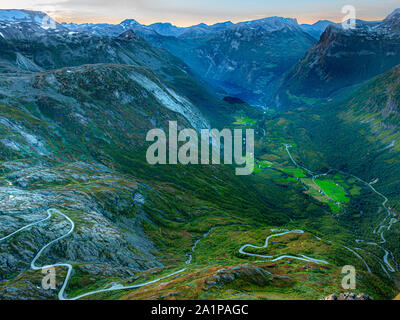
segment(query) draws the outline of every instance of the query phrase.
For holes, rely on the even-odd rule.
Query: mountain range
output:
[[[316,45],[309,49],[307,53],[281,80],[282,84],[278,90],[278,104],[292,104],[298,96],[300,101],[307,99],[327,99],[338,96],[350,88],[389,70],[400,62],[400,34],[399,30],[400,16],[400,10],[397,9],[382,22],[368,22],[357,20],[355,29],[344,30],[340,25],[332,25],[327,28]]]
[[[399,242],[400,166],[399,129],[400,81],[400,12],[399,8],[381,22],[357,21],[355,30],[344,30],[341,25],[322,20],[313,25],[299,25],[296,19],[276,17],[237,23],[202,24],[186,28],[160,23],[145,26],[130,18],[117,25],[56,23],[44,13],[25,10],[0,10],[0,299],[319,299],[343,292],[340,272],[346,264],[357,268],[357,294],[365,293],[375,299],[391,299],[398,294],[400,250]],[[237,176],[230,165],[151,165],[146,162],[147,132],[155,128],[168,129],[169,121],[178,121],[179,128],[253,129],[255,133],[255,170],[251,176]],[[54,265],[57,272],[57,290],[46,290],[41,286],[42,274],[33,266]]]
[[[272,17],[253,21],[242,22],[235,24],[229,21],[212,25],[201,24],[185,28],[179,28],[169,24],[153,24],[148,26],[142,25],[134,20],[126,20],[118,25],[100,24],[62,24],[70,30],[88,32],[100,35],[116,36],[129,28],[154,45],[165,49],[180,58],[200,76],[206,81],[217,87],[224,89],[228,94],[236,96],[252,104],[262,107],[269,106],[273,100],[273,95],[276,89],[278,79],[296,63],[315,42],[323,31],[331,22],[323,21],[310,25],[298,25],[297,20],[277,17]]]

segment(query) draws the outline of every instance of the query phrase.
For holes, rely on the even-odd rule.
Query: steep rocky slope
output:
[[[400,20],[400,10],[396,10],[382,22],[373,22],[357,21],[355,29],[344,30],[340,25],[330,25],[322,35],[318,43],[308,51],[307,55],[295,66],[290,71],[281,81],[277,97],[277,105],[287,109],[296,105],[321,102],[317,99],[328,99],[336,96],[340,96],[344,89],[358,84],[390,69],[400,63],[400,34],[397,26]]]
[[[354,93],[351,98],[345,103],[346,107],[342,117],[352,119],[368,124],[375,133],[377,137],[389,146],[390,145],[397,150],[400,150],[399,146],[400,142],[398,136],[400,117],[400,65],[387,72],[375,78],[367,83]]]

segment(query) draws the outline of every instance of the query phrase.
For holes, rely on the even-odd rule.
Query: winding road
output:
[[[365,265],[368,271],[368,272],[372,274],[372,272],[369,266],[365,260],[359,253],[352,249],[346,246],[342,246],[346,249],[351,252],[359,258]]]
[[[43,246],[33,259],[31,263],[31,270],[41,270],[49,268],[64,267],[68,269],[63,285],[58,294],[59,300],[76,300],[92,295],[100,293],[128,289],[138,288],[146,286],[155,283],[183,272],[187,269],[185,268],[177,271],[162,277],[140,284],[128,286],[118,285],[114,285],[113,287],[89,292],[73,298],[65,298],[64,294],[72,274],[73,268],[71,264],[65,263],[59,263],[50,265],[42,266],[37,266],[36,263],[43,253],[47,249],[55,243],[59,241],[64,239],[72,234],[75,228],[75,224],[68,216],[56,209],[47,210],[48,215],[46,218],[31,224],[19,229],[12,233],[0,239],[0,242],[5,240],[19,233],[43,222],[50,219],[52,214],[58,214],[64,217],[69,223],[71,227],[67,233],[63,235]]]
[[[43,266],[37,266],[36,263],[45,251],[55,243],[64,239],[71,235],[74,231],[75,227],[74,223],[68,216],[56,209],[52,208],[47,211],[48,216],[45,218],[25,226],[0,239],[0,242],[4,241],[23,231],[33,227],[52,218],[52,214],[58,214],[65,218],[70,225],[69,231],[63,235],[51,241],[41,248],[31,262],[31,270],[42,270],[46,268],[66,267],[68,271],[58,295],[59,300],[78,300],[96,294],[121,290],[139,288],[155,283],[184,272],[186,268],[181,269],[177,271],[167,275],[141,284],[126,286],[115,284],[112,287],[93,291],[71,298],[65,298],[65,292],[73,271],[73,265],[66,263],[60,263]],[[278,257],[248,253],[244,250],[247,248],[262,249],[268,248],[270,239],[288,234],[303,234],[304,230],[292,230],[294,231],[285,230],[284,232],[273,234],[267,237],[264,245],[260,247],[250,244],[245,244],[239,249],[239,253],[244,255],[266,259],[275,262],[284,259],[292,259],[319,264],[329,264],[327,261],[313,258],[303,255],[298,256],[288,255],[283,255]],[[372,185],[353,175],[349,175],[370,187],[372,191],[384,199],[383,206],[388,213],[388,215],[381,223],[374,232],[380,234],[382,240],[381,244],[385,244],[384,229],[389,230],[393,224],[398,222],[391,211],[387,206],[388,199],[382,194],[377,191]],[[289,149],[292,145],[286,144],[286,150],[291,160],[295,166],[304,170],[312,176],[315,184],[315,178],[328,175],[332,171],[342,172],[338,170],[331,169],[326,174],[317,174],[306,168],[298,164],[293,158]],[[397,265],[398,270],[398,265],[394,258],[393,254],[381,246],[375,243],[362,240],[357,240],[357,242],[364,242],[371,245],[376,245],[386,252],[383,261],[391,272],[395,272],[395,270],[388,261],[390,255]],[[200,241],[206,237],[213,231],[215,227],[213,227],[201,238],[196,241],[191,249],[193,253],[197,245]],[[368,271],[371,272],[370,268],[363,258],[357,252],[352,249],[345,247],[348,250],[354,253],[357,257],[363,261]],[[188,254],[188,259],[185,263],[188,265],[192,263],[193,258],[192,254]],[[392,217],[388,224],[384,224],[388,217]],[[11,187],[12,183],[6,180]]]
[[[376,194],[384,200],[382,203],[383,208],[387,211],[387,215],[374,231],[374,234],[378,233],[382,241],[380,244],[386,244],[386,240],[384,236],[385,231],[389,231],[392,225],[399,221],[392,212],[390,208],[386,207],[389,200],[386,196],[381,193],[374,188],[373,183],[369,183],[358,177],[352,174],[347,173],[340,170],[334,169],[330,169],[327,173],[319,175],[304,167],[298,164],[293,158],[289,150],[292,146],[289,144],[285,144],[286,150],[291,160],[295,166],[302,169],[306,171],[313,176],[313,180],[314,182],[314,177],[325,176],[334,171],[350,176],[368,187]],[[372,242],[368,242],[364,240],[356,240],[357,243],[364,243],[376,246],[383,250],[386,253],[382,259],[385,265],[386,265],[390,272],[394,272],[399,271],[399,267],[397,262],[394,257],[393,253],[376,243]],[[370,268],[362,257],[358,253],[353,250],[345,246],[343,247],[352,252],[359,258],[363,261],[367,268],[369,272],[372,272]],[[390,264],[389,259],[389,254],[392,258],[392,259],[396,264],[396,269]],[[388,218],[391,218],[388,224],[384,224]]]
[[[249,253],[244,251],[247,248],[262,249],[266,249],[269,245],[269,240],[274,237],[277,237],[282,236],[288,234],[304,234],[304,230],[295,230],[291,231],[287,231],[280,233],[271,235],[266,238],[265,243],[264,245],[260,247],[250,244],[246,244],[242,246],[239,250],[239,253],[250,256],[268,259],[273,262],[275,262],[284,259],[292,259],[304,261],[319,264],[324,264],[328,265],[329,263],[327,261],[311,258],[304,255],[297,256],[287,255],[283,255],[275,258],[272,256],[262,255]]]
[[[29,224],[23,227],[8,235],[2,238],[0,238],[0,242],[12,237],[13,236],[18,233],[23,231],[24,230],[28,229],[45,221],[49,220],[51,217],[51,213],[48,213],[48,216],[45,218],[36,222]]]
[[[285,144],[286,150],[291,160],[296,167],[304,170],[309,174],[312,176],[312,182],[321,190],[322,194],[328,198],[329,200],[334,201],[334,200],[327,195],[316,182],[315,179],[326,176],[331,172],[334,171],[331,169],[323,174],[319,174],[312,171],[298,164],[293,158],[289,150],[292,146],[289,144]]]
[[[40,249],[31,262],[31,269],[36,271],[49,268],[66,267],[67,269],[67,274],[58,295],[58,300],[77,300],[96,294],[120,290],[140,288],[166,279],[184,272],[186,268],[181,269],[177,271],[167,275],[141,284],[126,286],[115,284],[112,287],[88,292],[84,294],[71,298],[65,298],[65,291],[71,278],[73,270],[73,265],[66,263],[59,263],[42,266],[35,265],[46,250],[54,244],[68,237],[74,232],[75,224],[68,216],[54,208],[47,210],[48,217],[23,227],[0,239],[0,242],[6,240],[19,233],[41,223],[51,219],[53,214],[58,214],[65,218],[69,223],[70,227],[67,233],[51,241]],[[326,261],[312,258],[302,255],[298,256],[284,255],[277,257],[259,255],[248,253],[244,251],[247,247],[258,248],[267,248],[271,238],[293,233],[301,234],[305,232],[301,230],[293,230],[271,235],[266,238],[265,244],[263,247],[259,247],[249,244],[243,246],[238,250],[241,254],[269,259],[274,262],[284,259],[293,259],[320,264],[330,264]],[[196,240],[192,248],[192,253],[200,241],[208,236],[215,228],[214,226],[205,234],[200,239]],[[189,258],[186,264],[192,263],[192,255],[189,255]]]
[[[52,212],[62,215],[66,219],[67,219],[71,226],[70,230],[65,234],[54,240],[53,240],[47,244],[38,252],[34,258],[31,263],[31,270],[42,270],[46,268],[67,267],[68,271],[62,287],[59,292],[58,296],[60,300],[66,300],[64,297],[64,293],[71,276],[73,269],[72,265],[64,263],[65,264],[57,263],[59,264],[48,265],[40,267],[35,265],[36,261],[40,258],[43,252],[49,247],[55,243],[71,235],[74,230],[75,226],[74,222],[67,216],[58,210],[56,209],[50,209],[47,211],[50,216]]]

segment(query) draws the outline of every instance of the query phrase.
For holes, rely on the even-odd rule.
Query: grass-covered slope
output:
[[[308,106],[274,116],[270,116],[265,125],[266,134],[275,138],[276,142],[290,144],[293,157],[297,163],[319,175],[312,181],[302,178],[301,182],[310,190],[308,194],[320,202],[326,202],[335,213],[340,224],[348,230],[353,230],[353,237],[365,252],[375,251],[371,245],[359,240],[364,239],[370,243],[375,243],[375,249],[380,247],[380,252],[372,253],[376,256],[384,256],[383,247],[390,251],[389,255],[395,271],[400,256],[398,215],[399,211],[399,185],[400,170],[398,142],[399,68],[396,67],[390,71],[368,82],[343,102],[311,108]],[[339,208],[335,207],[326,197],[339,203]],[[396,280],[396,273],[392,276]]]
[[[400,66],[398,66],[370,81],[360,88],[349,100],[345,102],[345,109],[341,116],[345,119],[358,121],[368,124],[374,133],[376,139],[387,145],[388,149],[400,150],[399,137],[398,135],[400,115]]]

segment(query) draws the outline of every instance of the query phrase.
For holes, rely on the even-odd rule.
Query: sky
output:
[[[400,6],[399,0],[273,0],[0,0],[0,9],[28,9],[44,11],[59,22],[74,22],[78,23],[91,22],[97,22],[119,23],[126,18],[132,18],[143,24],[150,24],[156,22],[170,22],[179,26],[188,26],[197,24],[201,22],[211,24],[230,20],[234,22],[253,20],[271,16],[279,16],[297,18],[300,23],[310,23],[327,19],[340,23],[345,15],[341,11],[344,5],[353,5],[356,9],[357,18],[365,20],[381,20]]]

